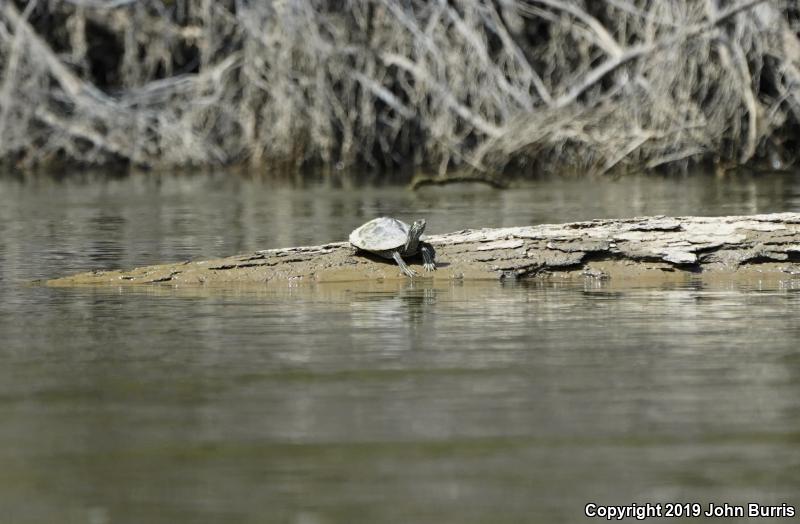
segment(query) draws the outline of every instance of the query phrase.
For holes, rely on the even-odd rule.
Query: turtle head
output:
[[[416,252],[418,244],[426,226],[426,222],[424,219],[420,219],[413,222],[409,231],[405,247],[405,252]]]

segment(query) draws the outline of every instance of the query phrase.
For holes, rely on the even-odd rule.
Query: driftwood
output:
[[[800,212],[763,215],[715,217],[653,217],[597,220],[564,224],[461,231],[428,237],[436,252],[438,270],[432,273],[422,273],[421,260],[411,263],[424,278],[438,280],[550,278],[626,279],[686,280],[699,277],[751,277],[789,280],[800,277]],[[215,284],[368,281],[405,278],[395,263],[358,253],[346,241],[321,245],[267,250],[220,259],[151,266],[125,271],[99,271],[50,280],[46,284],[51,286],[164,284],[169,285],[211,285]]]
[[[499,177],[479,172],[468,172],[463,173],[436,175],[428,175],[420,174],[415,176],[408,186],[413,190],[415,190],[430,186],[441,186],[476,183],[486,185],[496,189],[508,189],[509,185],[507,180]]]

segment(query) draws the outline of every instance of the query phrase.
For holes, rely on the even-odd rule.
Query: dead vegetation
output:
[[[260,2],[235,0],[9,0],[0,2],[0,161],[23,169],[52,163],[117,164],[159,167],[246,163],[265,169],[297,169],[306,165],[428,168],[441,174],[467,167],[489,172],[582,170],[602,173],[610,170],[680,168],[696,162],[714,162],[724,167],[763,162],[776,169],[794,163],[800,117],[800,47],[797,6],[775,0],[599,0],[435,0],[303,0]]]

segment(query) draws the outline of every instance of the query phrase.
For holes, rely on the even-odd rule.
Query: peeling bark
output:
[[[676,280],[710,276],[791,279],[800,273],[800,212],[763,215],[714,217],[649,217],[622,219],[602,219],[584,222],[490,229],[468,230],[427,237],[436,250],[437,272],[423,273],[421,258],[408,261],[424,278],[439,280],[548,278],[577,278],[614,279],[655,277],[659,280]],[[395,263],[356,250],[345,241],[322,245],[265,250],[221,259],[149,266],[126,271],[96,271],[46,281],[51,286],[91,285],[190,284],[221,284],[306,281],[317,282],[405,279]]]

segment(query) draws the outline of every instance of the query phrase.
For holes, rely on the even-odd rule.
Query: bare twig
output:
[[[124,162],[160,166],[249,161],[252,165],[294,169],[316,162],[344,168],[359,164],[376,168],[413,165],[446,176],[471,168],[495,177],[507,167],[527,172],[668,167],[717,158],[726,165],[757,162],[777,152],[789,162],[797,158],[796,130],[800,124],[800,43],[797,37],[798,15],[775,0],[724,2],[616,0],[594,3],[583,0],[350,0],[346,11],[326,0],[263,2],[192,0],[73,0],[42,2],[0,1],[0,160],[33,164],[53,157],[83,163]]]

